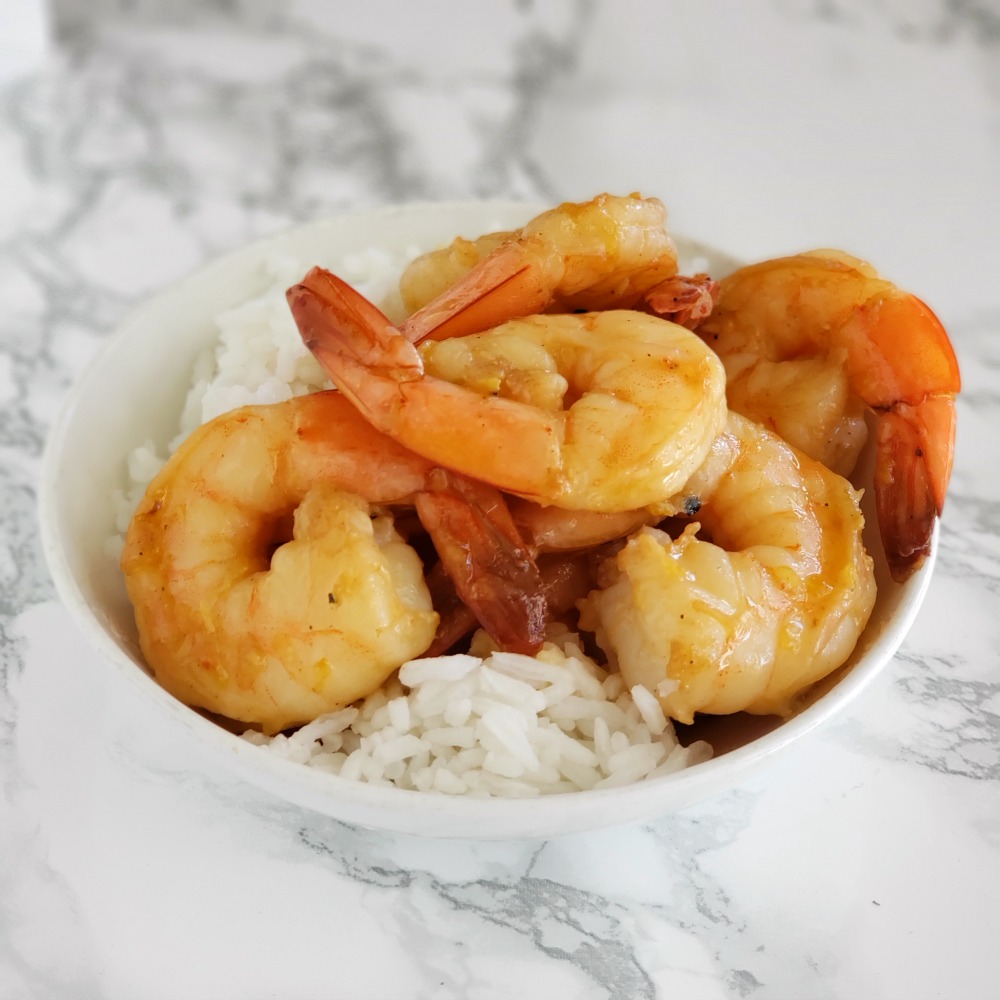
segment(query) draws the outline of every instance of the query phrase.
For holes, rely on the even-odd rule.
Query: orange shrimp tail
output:
[[[848,326],[849,366],[852,385],[866,403],[875,408],[891,407],[901,401],[916,407],[927,398],[937,395],[953,395],[960,391],[961,383],[958,361],[945,328],[931,309],[914,295],[898,292],[889,295],[879,294],[859,309],[857,320],[864,333],[860,336],[849,336],[853,331]]]
[[[858,311],[867,335],[854,341],[849,363],[852,368],[852,383],[865,401],[880,413],[877,430],[875,483],[876,507],[886,556],[893,578],[902,583],[918,568],[929,553],[935,522],[942,512],[952,469],[956,425],[955,396],[961,386],[958,362],[946,330],[932,310],[914,295],[898,292],[876,295]]]
[[[400,382],[419,379],[423,373],[423,365],[416,350],[377,307],[339,277],[321,267],[313,267],[300,282],[287,290],[286,299],[304,342],[339,388],[367,418],[378,426],[375,414],[380,405],[391,405],[392,385]],[[363,398],[355,389],[364,382],[368,389]],[[370,375],[385,376],[369,380]]]
[[[675,275],[654,286],[644,297],[643,304],[649,311],[693,331],[710,316],[718,299],[721,284],[703,272],[692,276]]]
[[[532,554],[522,540],[501,493],[491,487],[442,470],[435,470],[431,477],[430,489],[417,495],[415,504],[422,523],[432,539],[445,571],[452,581],[458,594],[490,635],[506,650],[530,654],[537,652],[543,641],[547,615],[547,608],[542,579]]]
[[[539,258],[529,252],[524,242],[504,244],[489,255],[454,286],[410,316],[399,329],[412,344],[426,339],[442,340],[490,330],[508,320],[542,312],[552,301],[552,282]]]
[[[956,424],[954,399],[950,396],[931,396],[916,406],[901,403],[880,415],[877,428],[875,475],[874,480],[877,515],[887,561],[894,580],[904,582],[919,567],[930,552],[935,521],[942,512],[952,465]]]

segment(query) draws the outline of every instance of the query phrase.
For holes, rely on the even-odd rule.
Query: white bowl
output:
[[[175,433],[194,358],[215,336],[213,317],[259,293],[266,284],[262,264],[269,255],[280,251],[307,262],[328,262],[362,247],[377,246],[394,253],[440,245],[458,234],[472,236],[489,228],[518,226],[544,206],[512,202],[475,202],[402,206],[310,224],[255,243],[215,261],[149,300],[121,325],[71,391],[46,448],[40,495],[42,538],[49,566],[61,599],[120,680],[131,685],[172,721],[177,741],[200,741],[211,755],[228,762],[242,778],[285,799],[343,821],[425,836],[488,839],[538,838],[652,818],[739,785],[748,773],[843,709],[893,656],[915,618],[929,582],[937,545],[921,570],[902,586],[891,582],[878,541],[870,489],[866,494],[867,542],[876,562],[879,594],[871,621],[851,659],[800,714],[785,721],[736,716],[706,722],[706,733],[717,749],[713,759],[672,775],[619,788],[521,800],[458,798],[357,783],[289,762],[246,742],[175,700],[155,682],[142,659],[121,573],[106,551],[105,541],[115,534],[110,494],[123,480],[125,454],[148,438],[163,446]],[[734,267],[734,260],[701,245],[679,240],[682,255],[703,254],[716,276]],[[861,483],[871,482],[870,458],[859,474]]]

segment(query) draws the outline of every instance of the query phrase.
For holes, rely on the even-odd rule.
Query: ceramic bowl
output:
[[[131,686],[166,717],[178,743],[194,741],[251,783],[296,804],[343,821],[422,836],[480,839],[538,838],[649,819],[738,786],[753,771],[843,710],[893,656],[917,614],[931,575],[934,556],[903,586],[891,582],[874,529],[866,539],[877,564],[879,595],[871,621],[849,662],[819,690],[809,706],[790,720],[762,719],[742,715],[706,721],[704,731],[716,748],[714,759],[665,777],[618,788],[521,800],[459,798],[363,784],[323,773],[267,753],[174,699],[154,681],[139,650],[134,622],[117,563],[108,555],[106,542],[115,532],[110,494],[123,483],[126,453],[148,438],[163,446],[175,433],[195,357],[215,337],[214,316],[264,290],[263,261],[276,252],[308,262],[331,263],[362,247],[377,246],[393,253],[439,246],[458,234],[473,236],[490,228],[519,226],[544,206],[512,202],[476,202],[401,206],[309,224],[257,242],[211,263],[146,302],[114,332],[69,395],[46,448],[40,494],[42,538],[51,573],[64,604],[120,682]],[[701,254],[717,276],[736,264],[724,254],[692,241],[677,240],[683,255]],[[871,480],[870,456],[859,472],[859,485]],[[868,524],[876,524],[869,489],[865,502]],[[115,405],[108,405],[108,386],[114,386]]]

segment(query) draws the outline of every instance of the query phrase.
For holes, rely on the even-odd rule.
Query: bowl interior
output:
[[[125,455],[148,439],[162,448],[175,434],[195,358],[216,336],[214,317],[260,293],[267,285],[264,262],[275,253],[336,269],[342,258],[370,245],[400,255],[441,245],[455,236],[520,225],[544,206],[513,202],[478,202],[403,206],[315,223],[279,234],[221,258],[147,301],[121,325],[71,391],[47,445],[40,492],[42,540],[56,586],[71,614],[121,679],[136,686],[176,723],[178,740],[194,737],[229,761],[244,778],[289,800],[346,821],[423,835],[483,839],[545,836],[642,819],[680,807],[738,783],[742,774],[843,707],[892,656],[915,617],[929,581],[934,556],[903,586],[891,581],[878,540],[871,490],[865,494],[866,543],[875,560],[879,595],[870,623],[849,662],[817,691],[810,705],[790,720],[736,716],[703,721],[691,733],[709,739],[717,749],[715,759],[674,775],[623,788],[525,800],[482,800],[430,795],[351,782],[285,761],[250,745],[173,699],[155,683],[143,662],[122,576],[106,545],[115,532],[111,492],[125,483]],[[715,277],[730,271],[738,262],[702,244],[678,239],[682,258],[701,257]],[[857,485],[871,484],[872,455],[868,452],[857,474]]]

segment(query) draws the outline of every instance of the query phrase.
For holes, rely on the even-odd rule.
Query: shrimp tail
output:
[[[877,296],[857,313],[866,335],[853,340],[850,361],[853,383],[863,399],[879,413],[876,431],[876,464],[874,478],[877,514],[883,545],[893,579],[902,583],[917,569],[930,552],[934,525],[943,508],[952,469],[956,429],[955,396],[962,386],[957,358],[944,327],[932,310],[913,294],[899,293]]]
[[[392,406],[397,384],[417,380],[423,376],[423,365],[416,350],[377,307],[340,278],[323,268],[313,267],[299,283],[288,289],[286,297],[303,341],[337,385],[366,418],[378,427],[375,412]],[[363,382],[367,392],[359,393],[355,390]]]
[[[947,396],[931,396],[915,406],[900,403],[879,415],[876,434],[876,459],[874,481],[877,515],[884,548],[892,577],[902,583],[919,567],[930,552],[935,521],[941,515],[951,471],[956,427],[954,398]]]
[[[659,283],[647,292],[643,300],[644,307],[649,311],[693,331],[711,315],[719,295],[720,283],[706,274],[701,273],[691,276],[675,275]]]
[[[506,650],[530,654],[537,652],[544,637],[547,609],[542,579],[532,554],[523,541],[500,492],[486,485],[440,469],[431,474],[428,490],[416,494],[415,505],[423,526],[431,536],[445,571],[451,579],[458,594],[490,635]]]
[[[539,313],[550,304],[552,297],[551,286],[555,278],[542,263],[540,255],[532,254],[526,242],[506,243],[497,248],[453,286],[412,314],[399,329],[410,342],[418,343],[425,339],[441,340],[484,331],[510,319]]]

